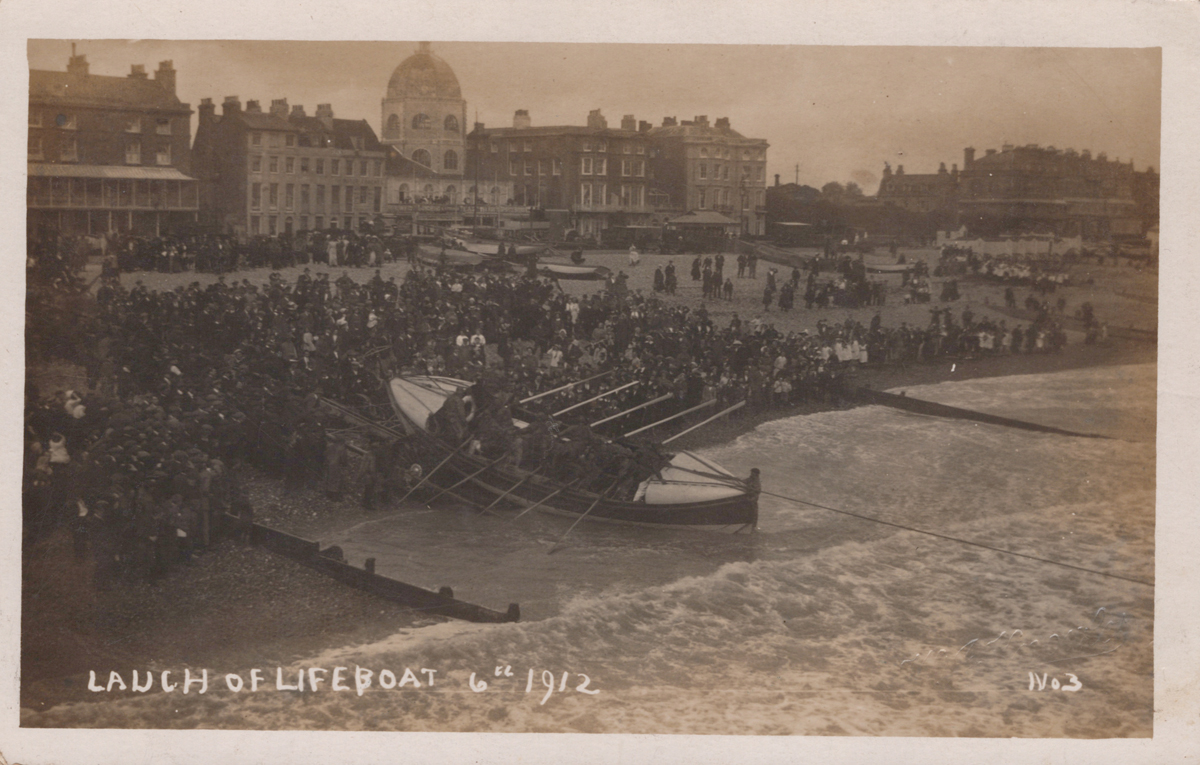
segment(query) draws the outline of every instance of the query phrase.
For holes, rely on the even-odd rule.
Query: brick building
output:
[[[196,222],[199,207],[197,181],[189,175],[190,107],[176,97],[176,74],[171,61],[162,61],[151,80],[142,65],[133,65],[127,77],[92,75],[85,55],[75,55],[74,49],[65,72],[31,69],[29,95],[27,217],[31,232],[41,229],[80,234],[119,232],[154,235]]]
[[[195,170],[202,183],[202,205],[207,221],[220,231],[240,235],[270,234],[315,229],[354,229],[382,223],[385,187],[384,168],[387,152],[366,120],[335,119],[331,104],[318,105],[315,116],[309,116],[302,105],[289,107],[286,99],[275,99],[266,113],[256,101],[247,101],[244,110],[237,96],[226,97],[219,116],[211,99],[203,99],[199,107],[199,121],[193,153]]]
[[[741,235],[762,236],[766,231],[766,155],[769,144],[765,139],[748,138],[733,130],[727,117],[720,118],[710,125],[707,116],[699,116],[690,121],[678,121],[672,117],[664,118],[662,125],[648,131],[654,150],[651,164],[657,205],[688,211],[705,210],[714,211],[734,220]]]
[[[1044,233],[1067,237],[1080,236],[1089,241],[1107,240],[1113,237],[1141,236],[1152,223],[1148,214],[1150,194],[1147,189],[1157,189],[1157,176],[1135,172],[1132,162],[1110,161],[1103,152],[1093,157],[1089,151],[1062,150],[1033,144],[1022,146],[1005,145],[999,150],[990,149],[980,158],[973,147],[964,149],[963,170],[946,172],[944,163],[936,175],[908,175],[885,168],[877,200],[917,212],[953,211],[957,225],[965,226],[970,236],[1009,236],[1030,233]]]
[[[511,203],[516,206],[541,210],[564,219],[564,225],[585,237],[598,237],[606,227],[645,224],[654,211],[649,197],[651,137],[647,122],[639,126],[631,115],[624,116],[620,128],[610,128],[600,110],[592,110],[585,126],[534,126],[526,109],[515,112],[513,127],[487,128],[479,122],[468,136],[467,182],[472,190],[479,187],[481,200],[495,202],[505,189],[511,189]]]

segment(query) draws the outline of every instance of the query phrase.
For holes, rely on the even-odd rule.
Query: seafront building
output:
[[[141,64],[134,64],[126,77],[91,74],[86,55],[75,55],[74,46],[65,72],[31,69],[29,85],[27,220],[31,234],[43,228],[71,234],[99,235],[111,232],[156,235],[195,223],[200,209],[197,180],[190,174],[190,107],[176,96],[176,72],[171,61],[162,61],[151,79]]]

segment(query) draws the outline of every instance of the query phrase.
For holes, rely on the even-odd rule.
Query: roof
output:
[[[737,222],[719,213],[711,211],[694,211],[682,216],[669,220],[668,223],[672,225],[688,225],[721,226],[737,225]]]
[[[561,126],[536,126],[520,128],[514,127],[483,128],[474,130],[471,135],[476,137],[491,138],[539,137],[561,135],[577,135],[593,137],[603,137],[626,138],[647,134],[636,131],[622,130],[618,128],[593,128],[585,126],[569,125]]]
[[[30,70],[30,100],[71,104],[93,104],[101,106],[145,109],[152,108],[190,111],[188,105],[183,103],[159,81],[147,78],[120,77],[41,70]]]
[[[451,67],[443,60],[430,52],[428,43],[421,43],[419,50],[399,64],[393,72],[388,84],[387,99],[418,98],[462,99],[459,83]]]
[[[296,132],[302,136],[315,137],[318,141],[312,145],[351,150],[358,148],[351,139],[356,138],[361,139],[362,151],[384,152],[385,148],[379,141],[374,131],[366,120],[333,119],[329,128],[320,117],[310,116],[301,117],[295,116],[284,117],[266,112],[239,111],[222,117],[221,122],[232,118],[239,120],[246,128],[251,130]]]
[[[654,127],[648,132],[656,138],[729,138],[748,141],[761,141],[765,143],[765,139],[749,139],[731,128],[718,128],[710,124],[706,125],[697,124],[693,123]]]
[[[28,173],[29,177],[55,177],[117,179],[162,180],[193,181],[197,180],[172,167],[122,166],[28,163]]]

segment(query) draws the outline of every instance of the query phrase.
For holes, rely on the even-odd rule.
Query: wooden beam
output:
[[[611,374],[613,370],[609,370],[585,379],[570,383],[526,398],[517,402],[520,404],[524,404],[561,391],[566,390],[577,385]]]
[[[583,406],[587,404],[633,386],[640,384],[641,381],[636,380],[626,384],[605,392],[581,402],[575,404],[559,411],[552,413],[551,417],[556,417]]]
[[[606,423],[624,416],[628,414],[674,397],[674,394],[668,393],[645,402],[629,409],[594,422],[590,423],[589,427],[595,427],[601,424]]]

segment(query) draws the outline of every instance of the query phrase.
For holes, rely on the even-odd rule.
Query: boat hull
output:
[[[645,501],[634,502],[605,498],[591,491],[580,490],[508,464],[493,464],[490,459],[460,451],[425,429],[428,415],[436,410],[438,392],[466,387],[469,383],[451,378],[420,377],[393,380],[388,389],[393,406],[409,433],[419,437],[431,462],[427,469],[444,462],[427,481],[462,500],[485,508],[501,498],[512,507],[536,507],[539,512],[577,517],[585,514],[587,520],[664,527],[712,528],[734,530],[757,525],[757,497],[746,493],[740,481],[716,464],[687,452],[680,452],[662,472],[664,481],[650,480],[645,487]]]

